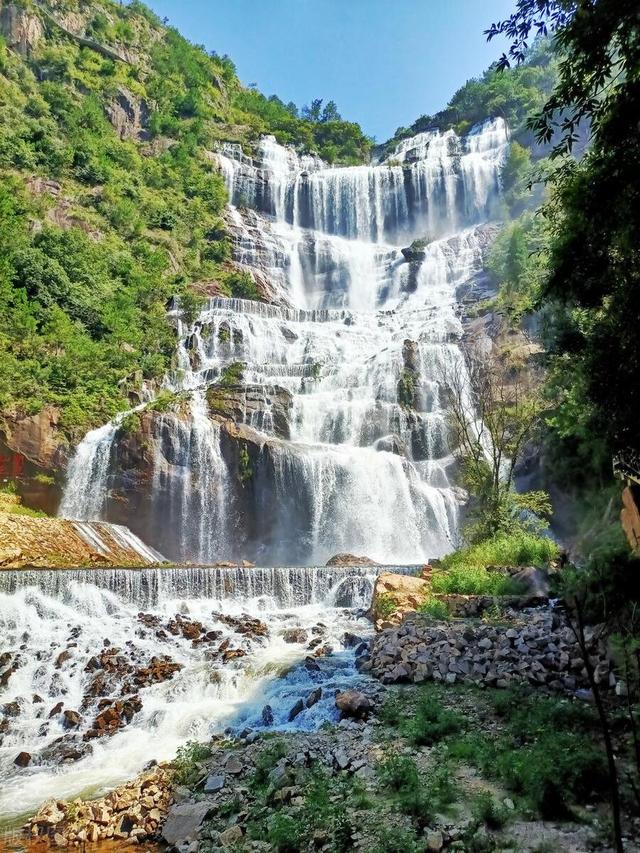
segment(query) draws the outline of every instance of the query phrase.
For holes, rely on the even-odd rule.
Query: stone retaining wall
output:
[[[383,630],[372,641],[370,659],[361,666],[385,683],[434,681],[479,683],[502,688],[521,683],[573,692],[578,689],[588,687],[587,676],[579,648],[571,629],[561,613],[546,607],[506,613],[511,624],[495,625],[464,622],[436,622],[424,614],[407,614],[400,626]],[[596,681],[605,687],[615,687],[616,681],[606,649],[594,628],[589,630],[588,639],[593,642],[592,658],[595,664]]]

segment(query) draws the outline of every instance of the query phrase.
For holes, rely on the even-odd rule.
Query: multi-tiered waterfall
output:
[[[251,557],[265,566],[298,564],[299,568],[175,568],[0,572],[0,711],[0,824],[32,810],[45,799],[102,791],[135,774],[151,759],[171,758],[181,744],[225,728],[314,729],[325,719],[336,719],[335,691],[359,684],[356,658],[371,627],[362,615],[370,600],[377,568],[312,568],[337,551],[360,552],[389,563],[417,562],[450,549],[456,539],[458,498],[451,480],[452,459],[446,427],[446,372],[463,368],[456,290],[481,269],[487,222],[494,218],[507,133],[502,121],[491,121],[459,140],[453,133],[427,133],[403,142],[387,160],[370,167],[334,170],[265,138],[255,160],[228,146],[217,158],[229,187],[236,259],[269,281],[273,302],[212,298],[191,326],[174,310],[178,338],[176,362],[165,388],[182,393],[169,411],[156,401],[87,434],[71,463],[61,513],[76,519],[123,522],[165,555],[207,563],[226,557]],[[120,703],[124,710],[116,733],[99,735],[99,713]]]
[[[459,497],[452,485],[452,459],[446,417],[446,374],[461,369],[461,324],[456,312],[457,289],[482,268],[486,224],[497,216],[500,171],[508,144],[504,121],[496,118],[475,128],[464,138],[434,130],[401,142],[389,157],[372,166],[334,168],[265,137],[253,159],[235,145],[226,145],[216,157],[230,195],[229,222],[234,235],[236,260],[264,276],[273,291],[273,302],[212,298],[189,327],[174,313],[179,335],[177,368],[166,384],[191,396],[184,413],[156,413],[145,438],[150,467],[131,492],[132,474],[123,471],[122,432],[116,423],[88,434],[72,463],[61,512],[69,517],[120,520],[168,557],[204,562],[245,557],[266,564],[320,564],[336,552],[364,553],[382,562],[417,562],[449,551],[456,542]],[[245,431],[235,434],[210,415],[211,399],[222,405],[230,390],[226,367],[242,363],[242,385],[233,390],[233,421]]]

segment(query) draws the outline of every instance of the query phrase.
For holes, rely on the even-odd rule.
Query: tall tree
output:
[[[530,39],[539,34],[551,34],[560,57],[556,87],[540,112],[528,122],[540,142],[552,146],[551,195],[546,211],[551,227],[549,276],[540,293],[549,318],[547,334],[551,375],[559,403],[551,423],[567,451],[577,453],[601,472],[609,469],[611,454],[629,449],[640,450],[640,333],[640,119],[640,11],[637,3],[626,0],[518,0],[515,13],[506,20],[492,25],[487,34],[490,39],[502,33],[512,40],[498,64],[502,69],[522,62]],[[580,133],[590,140],[585,154],[578,162],[569,156]]]

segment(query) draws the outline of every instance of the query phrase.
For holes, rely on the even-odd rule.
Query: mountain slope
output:
[[[370,143],[357,125],[339,120],[305,121],[278,100],[241,87],[232,62],[193,46],[138,2],[123,6],[111,1],[0,3],[0,229],[4,237],[0,251],[0,413],[31,415],[49,404],[60,408],[59,431],[72,440],[127,406],[127,394],[164,375],[174,351],[174,335],[166,319],[167,302],[177,295],[189,311],[199,299],[191,284],[206,281],[223,294],[260,298],[260,290],[249,276],[230,263],[230,243],[222,216],[227,194],[209,153],[222,140],[239,142],[248,152],[261,134],[273,132],[281,141],[320,151],[327,159],[350,163],[367,159]]]

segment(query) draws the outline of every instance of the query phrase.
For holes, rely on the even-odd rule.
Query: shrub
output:
[[[236,385],[241,384],[243,380],[244,370],[245,365],[241,362],[233,362],[225,367],[218,384],[223,387],[230,387]]]
[[[434,597],[428,597],[418,606],[418,612],[427,614],[436,620],[443,621],[447,621],[450,617],[450,609],[446,601],[440,600]]]
[[[472,812],[474,817],[479,821],[483,823],[490,829],[495,830],[500,829],[507,823],[509,816],[509,811],[505,806],[497,802],[493,795],[488,791],[484,791],[476,796],[472,806]]]
[[[211,748],[207,745],[193,741],[189,741],[178,749],[176,757],[173,762],[175,781],[180,785],[191,787],[195,785],[201,774],[199,763],[205,760],[211,756]]]

